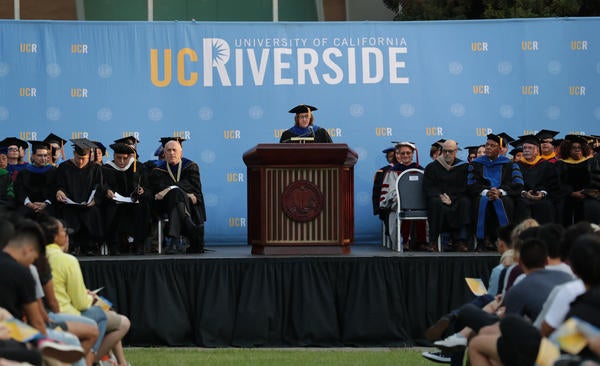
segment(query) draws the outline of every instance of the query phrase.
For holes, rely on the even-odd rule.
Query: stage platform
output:
[[[86,283],[90,289],[105,287],[101,294],[113,302],[116,309],[130,318],[133,325],[124,343],[133,346],[273,347],[405,346],[424,345],[423,331],[441,315],[473,298],[464,282],[464,277],[480,277],[487,283],[490,270],[500,261],[497,253],[395,253],[375,245],[352,245],[352,254],[324,256],[252,256],[248,245],[206,246],[211,252],[200,255],[158,255],[103,257],[81,257],[80,261]]]

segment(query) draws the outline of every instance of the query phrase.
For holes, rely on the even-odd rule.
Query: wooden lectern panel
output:
[[[353,203],[354,185],[353,168],[358,156],[344,144],[260,144],[244,154],[244,161],[248,168],[248,243],[253,246],[252,254],[302,254],[349,253],[354,237],[354,208]]]

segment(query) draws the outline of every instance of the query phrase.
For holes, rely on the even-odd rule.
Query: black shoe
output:
[[[431,361],[438,363],[451,364],[451,356],[443,351],[439,351],[437,352],[423,352],[422,355],[425,358]]]
[[[425,336],[428,340],[433,342],[442,338],[442,336],[449,326],[451,320],[449,316],[445,315],[440,318],[435,324],[428,328],[425,332]]]

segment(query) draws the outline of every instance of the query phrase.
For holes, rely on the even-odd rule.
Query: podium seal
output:
[[[305,180],[301,180],[290,183],[284,190],[282,194],[282,207],[285,214],[292,220],[300,222],[307,222],[313,220],[321,213],[323,205],[323,196],[320,190],[314,183]]]

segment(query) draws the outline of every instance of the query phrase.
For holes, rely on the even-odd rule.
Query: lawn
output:
[[[312,348],[302,349],[297,348],[283,349],[249,349],[231,348],[217,349],[195,348],[127,348],[125,352],[128,360],[132,366],[152,365],[173,366],[199,365],[234,366],[254,365],[267,366],[341,365],[371,365],[375,366],[388,365],[408,365],[412,366],[429,365],[434,364],[424,359],[420,354],[422,350],[403,348],[341,348],[322,348],[316,349]]]

